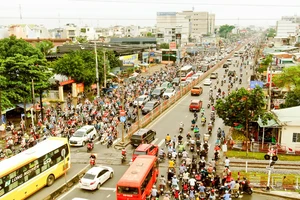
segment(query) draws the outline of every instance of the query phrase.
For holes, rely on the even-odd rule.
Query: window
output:
[[[300,142],[300,133],[293,133],[293,137],[292,142]]]

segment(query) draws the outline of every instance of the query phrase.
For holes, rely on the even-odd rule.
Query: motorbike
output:
[[[126,154],[122,154],[121,159],[121,163],[124,163],[126,160]]]
[[[207,104],[207,108],[210,108],[210,104]]]
[[[95,158],[90,158],[90,165],[91,167],[95,166]]]
[[[181,158],[182,158],[183,155],[181,151],[178,152],[178,157]]]
[[[88,152],[92,151],[94,147],[94,143],[93,142],[89,142],[88,144],[87,142],[87,152]]]
[[[249,184],[249,182],[246,186],[245,183],[246,185],[245,181],[241,181],[243,182],[240,182],[240,190],[242,194],[245,193],[251,195],[253,193],[252,189]]]
[[[165,186],[161,184],[159,186],[160,195],[163,195],[165,188]]]
[[[169,151],[167,155],[169,160],[170,159],[172,158],[172,153],[170,152]]]
[[[190,145],[190,151],[193,152],[194,152],[194,145]]]
[[[108,140],[107,147],[107,148],[111,147],[113,143],[112,140]]]
[[[193,130],[195,126],[195,124],[191,124],[191,130]]]
[[[179,133],[182,133],[183,132],[183,128],[181,126],[179,129]]]
[[[159,162],[162,163],[164,161],[165,157],[165,152],[164,154],[160,154],[159,157]]]
[[[197,155],[200,155],[200,147],[197,147],[196,150]]]
[[[201,121],[201,125],[204,126],[205,126],[205,121]]]

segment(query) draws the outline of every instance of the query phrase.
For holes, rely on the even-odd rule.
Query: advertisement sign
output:
[[[78,83],[80,84],[76,84],[76,89],[78,94],[79,93],[84,92],[84,84],[82,83]]]
[[[170,42],[169,45],[169,49],[171,50],[176,49],[176,42]]]
[[[149,52],[143,52],[142,55],[142,60],[147,59],[148,59],[149,56]]]
[[[120,60],[124,63],[122,64],[135,64],[136,61],[138,61],[138,54],[131,54],[133,55],[120,56],[119,59]]]
[[[262,88],[263,88],[263,82],[261,81],[250,81],[250,88],[253,89],[257,86],[258,86]]]

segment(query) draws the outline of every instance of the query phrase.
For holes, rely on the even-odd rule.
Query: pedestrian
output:
[[[224,163],[225,163],[225,167],[228,168],[229,168],[230,162],[229,158],[227,157],[226,156]]]

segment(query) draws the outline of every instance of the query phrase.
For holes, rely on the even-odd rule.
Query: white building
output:
[[[124,37],[125,35],[125,31],[123,30],[125,30],[123,26],[122,26],[116,25],[118,26],[109,27],[108,30],[108,36],[111,37]]]
[[[0,26],[0,39],[6,38],[10,36],[9,35],[8,27],[4,26]]]
[[[51,37],[47,28],[46,29],[43,25],[27,24],[17,24],[9,26],[9,35],[14,35],[18,38],[29,39],[36,39],[41,38],[39,39],[49,38]]]
[[[156,34],[156,27],[141,27],[139,28],[140,36],[141,37],[147,37],[148,33],[151,33],[154,37]]]
[[[276,35],[274,38],[274,46],[276,47],[284,45],[289,45],[295,41],[290,41],[291,38],[295,38],[297,34],[299,28],[299,24],[295,23],[291,22],[293,21],[289,21],[279,20],[281,21],[277,21],[276,28]]]
[[[81,27],[79,33],[79,37],[84,38],[86,38],[88,40],[96,40],[98,39],[95,28],[94,27],[90,27],[86,26],[85,27]]]
[[[75,38],[79,36],[79,31],[78,27],[74,24],[66,24],[63,29],[63,33],[62,34],[63,38],[68,38],[73,40],[71,41],[75,41],[77,39]]]
[[[295,15],[293,16],[284,16],[283,15],[282,20],[286,21],[290,21],[294,23],[300,24],[300,16]]]
[[[189,19],[187,16],[174,12],[158,12],[156,22],[157,31],[156,35],[158,44],[159,43],[168,43],[174,41],[178,43],[187,43],[190,35],[190,24]]]
[[[53,28],[55,29],[50,29],[49,32],[51,38],[56,39],[60,39],[64,38],[65,35],[63,34],[64,30],[65,29],[59,28]]]
[[[125,34],[124,32],[125,36],[126,37],[139,37],[140,35],[139,26],[129,25],[131,26],[125,26],[124,28]]]

